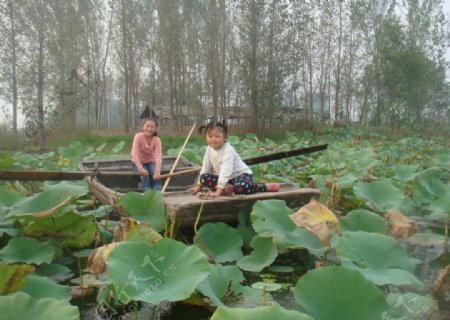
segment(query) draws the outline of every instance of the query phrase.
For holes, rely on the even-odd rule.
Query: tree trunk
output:
[[[14,136],[17,136],[17,109],[18,99],[17,80],[16,69],[17,65],[16,48],[16,33],[15,22],[13,2],[14,1],[10,0],[8,2],[11,31],[11,37],[10,37],[12,53],[11,54],[12,81],[12,96],[13,118],[13,132]]]

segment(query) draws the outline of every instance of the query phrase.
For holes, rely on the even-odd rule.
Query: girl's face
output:
[[[143,126],[143,132],[146,137],[150,137],[154,136],[154,135],[157,131],[157,127],[155,122],[150,120],[149,120],[145,122]]]
[[[224,133],[221,129],[217,128],[214,128],[207,131],[206,136],[207,144],[211,147],[215,149],[217,149],[221,148],[224,144],[226,140],[226,137]]]

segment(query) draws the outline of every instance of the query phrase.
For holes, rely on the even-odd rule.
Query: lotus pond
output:
[[[450,213],[450,152],[448,139],[436,137],[432,141],[417,137],[409,137],[394,141],[381,134],[354,129],[335,129],[315,134],[307,131],[304,135],[288,134],[282,144],[250,134],[242,139],[234,136],[229,138],[243,158],[324,143],[330,144],[326,151],[304,157],[291,158],[251,167],[259,181],[277,181],[318,188],[322,191],[322,197],[301,208],[290,208],[281,200],[258,201],[253,207],[240,211],[237,225],[227,225],[221,222],[198,225],[192,230],[173,230],[167,221],[162,194],[152,190],[142,194],[128,192],[119,200],[120,206],[130,216],[121,219],[114,208],[97,203],[84,182],[0,182],[0,309],[3,319],[257,319],[448,319],[450,314],[450,260],[448,252],[448,220]],[[0,169],[51,169],[75,170],[78,160],[122,156],[124,144],[88,146],[75,142],[70,145],[44,154],[6,153],[0,154]],[[191,162],[200,163],[204,148],[190,143],[182,155]],[[175,156],[179,150],[173,149],[166,152]]]

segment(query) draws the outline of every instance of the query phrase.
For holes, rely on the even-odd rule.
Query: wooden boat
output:
[[[171,182],[163,196],[168,216],[170,220],[184,227],[189,227],[194,225],[201,206],[203,206],[200,224],[220,221],[228,223],[236,222],[238,211],[243,208],[251,208],[257,200],[276,199],[284,200],[289,208],[297,208],[309,202],[312,197],[320,197],[321,190],[309,188],[299,188],[289,184],[281,184],[279,192],[265,192],[248,195],[235,195],[210,199],[206,199],[200,195],[193,195],[186,190],[197,181],[198,170],[193,172],[171,177]],[[97,170],[101,173],[94,178],[89,177],[85,178],[91,190],[100,202],[114,206],[120,212],[124,214],[117,205],[117,200],[125,191],[140,191],[139,186],[140,178],[133,169],[131,159],[110,159],[108,160],[86,160],[79,163],[80,171],[92,172]],[[174,172],[197,168],[185,160],[180,160]],[[162,174],[169,172],[176,158],[166,157],[163,160],[163,167]],[[101,172],[126,172],[130,174],[121,176],[107,175],[102,176]]]
[[[141,192],[140,183],[140,176],[133,168],[133,164],[130,158],[112,158],[114,159],[82,160],[77,164],[81,172],[97,172],[94,177],[87,176],[85,179],[88,183],[91,190],[98,200],[104,204],[116,206],[118,198],[124,193],[130,191]],[[167,188],[167,192],[180,191],[184,191],[194,184],[198,174],[198,171],[193,170],[193,172],[171,177],[170,183]],[[162,175],[168,174],[176,161],[176,157],[166,156],[163,159],[163,163],[161,171]],[[174,172],[200,168],[195,166],[191,163],[183,159],[179,159]],[[163,186],[166,179],[162,179]]]
[[[279,192],[265,192],[248,195],[234,195],[230,197],[221,197],[210,199],[206,199],[199,196],[190,194],[187,189],[196,182],[200,168],[182,159],[178,161],[175,169],[172,173],[168,174],[176,161],[176,157],[163,157],[162,175],[171,176],[171,181],[163,195],[167,214],[171,221],[183,226],[193,226],[196,220],[201,207],[203,211],[199,223],[222,221],[227,222],[236,222],[238,211],[243,208],[251,208],[257,200],[276,199],[284,200],[289,208],[297,208],[308,203],[314,197],[318,198],[321,194],[320,190],[309,188],[301,188],[288,184],[282,184]],[[139,186],[140,176],[133,169],[131,159],[111,159],[109,160],[86,160],[79,163],[80,170],[85,173],[98,172],[92,176],[86,176],[85,179],[88,183],[92,191],[100,202],[114,206],[120,213],[125,214],[117,204],[117,200],[126,191],[140,191]],[[323,150],[327,148],[326,144],[288,151],[284,151],[247,159],[243,161],[250,165],[291,157]]]
[[[210,222],[216,222],[220,221],[228,223],[233,223],[237,221],[237,215],[239,210],[252,207],[255,202],[259,200],[277,199],[285,201],[287,206],[291,208],[298,208],[308,203],[313,197],[317,198],[321,196],[321,191],[317,189],[307,188],[299,188],[290,184],[281,184],[279,192],[262,192],[249,195],[240,195],[224,196],[211,199],[207,199],[200,195],[193,195],[188,192],[175,192],[164,194],[164,199],[168,216],[170,220],[183,226],[194,226],[201,207],[203,205],[200,224]]]

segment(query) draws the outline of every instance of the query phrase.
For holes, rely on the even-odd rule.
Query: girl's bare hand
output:
[[[198,193],[201,189],[201,186],[199,185],[197,185],[193,187],[188,190],[190,192],[194,195]]]
[[[217,190],[213,192],[211,191],[209,191],[206,195],[207,198],[211,198],[220,197],[223,189],[217,189]]]

